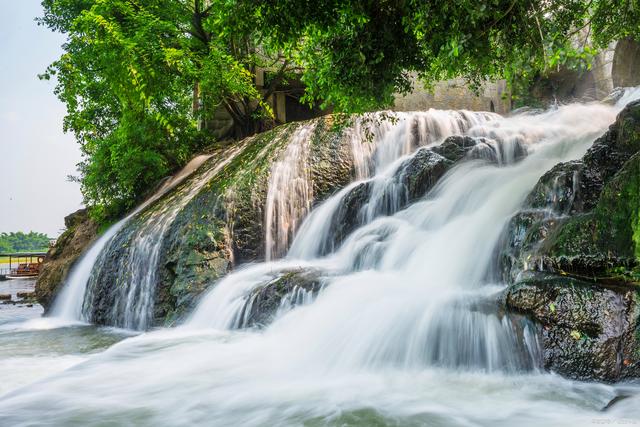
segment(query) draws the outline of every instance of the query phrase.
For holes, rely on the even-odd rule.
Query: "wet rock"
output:
[[[0,294],[0,300],[5,301],[11,300],[12,297],[11,294]]]
[[[524,209],[514,216],[505,231],[500,257],[502,278],[514,284],[507,291],[504,302],[507,310],[525,315],[541,325],[541,339],[545,367],[571,378],[613,381],[640,376],[638,316],[638,267],[640,263],[640,126],[640,101],[628,105],[618,116],[616,121],[602,137],[598,138],[582,159],[557,165],[542,177],[526,200]]]
[[[284,272],[272,281],[254,290],[248,299],[248,301],[239,317],[238,327],[260,327],[270,324],[280,308],[286,303],[288,309],[306,302],[313,297],[322,289],[324,283],[320,270],[298,270]]]
[[[509,311],[523,314],[541,325],[540,329],[544,367],[567,377],[582,380],[596,380],[613,382],[640,375],[640,356],[637,351],[639,344],[638,337],[638,289],[627,286],[605,286],[572,278],[545,274],[535,274],[508,288],[505,295],[505,306]]]
[[[455,162],[461,159],[473,148],[478,144],[477,140],[468,136],[450,136],[438,146],[431,148],[432,151],[444,157],[453,162]]]
[[[451,157],[449,158],[435,151],[440,147],[418,149],[415,154],[401,164],[392,179],[394,183],[385,187],[384,192],[375,198],[375,205],[371,206],[372,193],[375,189],[375,183],[371,181],[365,181],[355,186],[344,198],[332,221],[332,241],[325,244],[324,253],[328,253],[340,245],[349,234],[369,220],[378,216],[392,215],[427,194],[453,165],[455,161],[460,160],[469,149],[475,145],[475,141],[471,138],[465,137],[450,137],[445,142],[447,146],[441,151]]]
[[[639,235],[636,217],[640,216],[640,101],[628,105],[618,116],[616,121],[602,137],[598,138],[581,160],[558,164],[541,178],[526,200],[524,209],[513,218],[507,228],[505,242],[501,255],[503,278],[514,281],[520,271],[530,269],[552,271],[562,271],[582,275],[607,276],[612,269],[621,268],[628,270],[636,268],[640,254],[640,245],[634,239],[633,235]]]
[[[332,251],[341,244],[348,235],[361,225],[364,221],[362,210],[369,199],[373,187],[372,182],[366,181],[357,185],[344,197],[340,206],[332,220],[332,240],[325,245],[322,252],[326,254]]]
[[[55,245],[50,249],[41,267],[35,288],[35,295],[39,303],[48,311],[53,300],[65,278],[75,262],[97,237],[98,233],[98,228],[95,222],[90,218],[86,209],[81,209],[65,218],[66,229],[57,240]]]
[[[450,153],[451,158],[448,158],[430,149],[420,149],[412,158],[408,160],[400,167],[398,178],[406,190],[406,198],[402,207],[412,203],[426,194],[451,167],[457,159],[458,160],[463,156],[457,157]],[[450,137],[447,141],[451,140]],[[455,158],[455,160],[450,159]]]
[[[631,397],[631,395],[623,394],[619,395],[615,397],[605,405],[602,409],[600,410],[604,412],[607,411],[620,402],[630,397]]]
[[[333,126],[331,117],[323,117],[307,122],[290,123],[224,147],[211,150],[212,157],[182,183],[131,219],[116,235],[103,255],[103,266],[96,273],[95,285],[91,290],[91,301],[85,305],[92,322],[103,324],[118,324],[124,310],[126,291],[130,285],[128,252],[135,246],[139,231],[146,227],[152,227],[162,213],[177,208],[175,215],[159,238],[160,247],[152,292],[153,306],[152,325],[173,324],[190,311],[201,293],[230,271],[235,265],[265,260],[265,209],[271,168],[282,156],[291,142],[293,134],[304,127],[311,129],[305,142],[307,159],[305,172],[313,193],[311,203],[318,203],[351,181],[354,174],[354,164],[350,139],[345,137],[344,130]],[[190,183],[206,181],[186,202],[182,202]],[[135,261],[145,270],[152,269],[147,256]],[[217,166],[225,160],[229,160],[218,171]],[[147,238],[157,238],[146,232]]]
[[[605,185],[593,210],[587,213],[566,219],[553,233],[545,243],[544,253],[553,259],[555,263],[571,272],[602,275],[615,266],[634,267],[640,259],[640,227],[638,221],[640,217],[640,152],[625,162],[617,174]]]

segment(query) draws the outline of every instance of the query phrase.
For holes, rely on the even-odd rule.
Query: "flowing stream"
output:
[[[500,313],[494,301],[503,286],[492,273],[495,250],[505,226],[542,174],[559,162],[580,158],[613,121],[620,107],[594,103],[563,106],[538,114],[521,114],[506,118],[490,114],[436,112],[401,115],[398,122],[374,126],[374,144],[353,151],[359,156],[357,180],[311,210],[303,165],[292,160],[274,164],[266,220],[272,240],[268,241],[272,261],[246,266],[220,280],[202,299],[184,326],[157,330],[126,339],[91,357],[83,357],[66,370],[55,369],[35,384],[9,390],[0,400],[0,425],[63,425],[370,426],[442,426],[585,425],[622,422],[640,423],[640,387],[632,385],[607,385],[566,380],[542,370],[534,325],[521,318]],[[453,133],[473,137],[478,143],[424,195],[409,204],[404,186],[399,183],[412,159]],[[281,274],[314,271],[323,285],[310,291],[296,286],[283,298],[270,324],[248,329],[243,317],[250,309],[256,292]],[[340,241],[335,240],[335,219],[352,191],[364,183],[371,189],[359,211],[357,226]],[[283,159],[304,157],[305,143],[302,139],[291,144]],[[607,413],[600,411],[617,394],[633,395]],[[161,213],[155,227],[161,227],[170,214]],[[295,200],[286,200],[287,188],[294,188]]]

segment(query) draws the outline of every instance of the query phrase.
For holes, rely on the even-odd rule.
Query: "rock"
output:
[[[638,289],[628,286],[604,286],[567,277],[545,274],[536,274],[508,288],[505,295],[505,305],[509,311],[523,314],[540,324],[544,367],[567,377],[582,380],[595,380],[612,382],[638,377],[640,373],[639,335],[638,318],[640,311],[638,307]]]
[[[35,295],[39,303],[48,311],[53,300],[73,264],[95,239],[98,234],[98,228],[95,222],[89,217],[86,209],[81,209],[65,218],[66,231],[58,238],[55,245],[51,247],[41,267],[35,287]]]
[[[609,276],[611,270],[620,268],[630,271],[637,267],[640,256],[640,227],[637,220],[640,216],[640,102],[636,101],[628,105],[618,116],[616,121],[602,137],[598,138],[581,160],[558,164],[541,178],[526,200],[524,209],[512,219],[507,229],[507,237],[501,255],[503,276],[508,280],[515,280],[519,271],[533,267],[538,270],[561,271],[581,275]]]
[[[433,150],[423,148],[417,151],[414,156],[401,165],[399,170],[398,179],[404,187],[406,192],[406,197],[401,206],[402,208],[422,197],[426,194],[451,167],[454,163],[462,158],[452,155],[453,160],[439,154]],[[447,141],[451,141],[450,137]]]
[[[367,206],[375,186],[374,181],[365,181],[355,186],[343,199],[341,204],[332,221],[332,240],[325,243],[323,253],[329,253],[341,244],[348,235],[373,217],[391,215],[426,195],[455,163],[462,160],[474,148],[478,146],[478,140],[470,137],[454,136],[447,138],[442,144],[434,147],[424,147],[419,149],[399,166],[397,171],[393,178],[395,185],[385,187],[385,193],[380,195],[375,206]],[[389,192],[392,187],[395,193]]]
[[[33,291],[28,291],[26,292],[17,292],[17,294],[16,294],[18,298],[26,299],[35,298],[35,292]]]
[[[284,298],[288,298],[289,307],[303,304],[305,298],[313,298],[322,288],[324,283],[320,272],[315,270],[282,271],[276,278],[253,291],[240,316],[241,322],[238,327],[261,327],[269,324],[282,306]]]
[[[640,376],[639,330],[637,324],[640,312],[637,305],[640,275],[640,102],[633,102],[620,112],[616,121],[602,137],[598,138],[582,159],[557,165],[544,175],[527,198],[524,208],[512,218],[506,230],[500,254],[502,279],[513,284],[507,289],[504,302],[506,309],[526,316],[541,325],[541,338],[545,367],[568,377],[587,380],[617,381]]]
[[[0,300],[7,301],[11,300],[12,297],[11,294],[0,294]]]
[[[632,395],[625,394],[616,395],[613,399],[608,402],[606,406],[600,410],[604,412],[607,411],[620,402],[630,397],[632,397]]]
[[[305,140],[306,163],[304,171],[313,196],[309,203],[319,203],[350,182],[354,174],[354,164],[351,141],[342,128],[333,127],[331,116],[304,122],[290,123],[224,147],[213,149],[209,159],[183,183],[136,215],[117,233],[104,254],[104,262],[95,279],[96,286],[92,289],[89,318],[92,322],[100,324],[117,324],[123,304],[122,288],[127,289],[128,251],[134,245],[139,229],[153,223],[159,212],[178,209],[158,242],[160,246],[153,294],[153,325],[173,324],[192,308],[201,293],[230,271],[237,264],[265,260],[265,208],[271,168],[275,161],[282,158],[292,140],[291,135],[304,128],[309,130]],[[183,203],[181,199],[190,183],[202,179],[207,180],[197,193]],[[215,174],[208,175],[225,159],[232,159]],[[150,262],[143,259],[135,262]]]

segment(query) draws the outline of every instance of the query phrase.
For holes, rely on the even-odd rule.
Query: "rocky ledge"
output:
[[[41,269],[35,288],[35,296],[47,312],[64,279],[76,261],[94,240],[98,233],[97,224],[90,218],[86,209],[81,209],[64,218],[66,228],[65,232],[58,238],[55,245],[50,249]]]
[[[508,310],[526,315],[540,325],[544,367],[571,378],[615,381],[640,376],[640,331],[638,327],[640,278],[640,101],[628,105],[618,116],[616,121],[604,135],[597,139],[582,159],[557,165],[541,178],[529,196],[522,211],[513,217],[505,233],[505,241],[500,255],[502,276],[510,285],[504,296],[504,305]]]

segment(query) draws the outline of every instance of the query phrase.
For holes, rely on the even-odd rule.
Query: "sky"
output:
[[[0,232],[23,231],[43,232],[52,237],[58,236],[64,228],[64,217],[82,207],[82,197],[77,183],[68,182],[67,175],[76,175],[76,165],[81,159],[79,148],[72,134],[64,134],[61,126],[66,109],[53,93],[55,81],[40,81],[37,76],[45,70],[48,65],[60,56],[64,37],[36,24],[34,18],[41,15],[40,0],[0,0]]]

